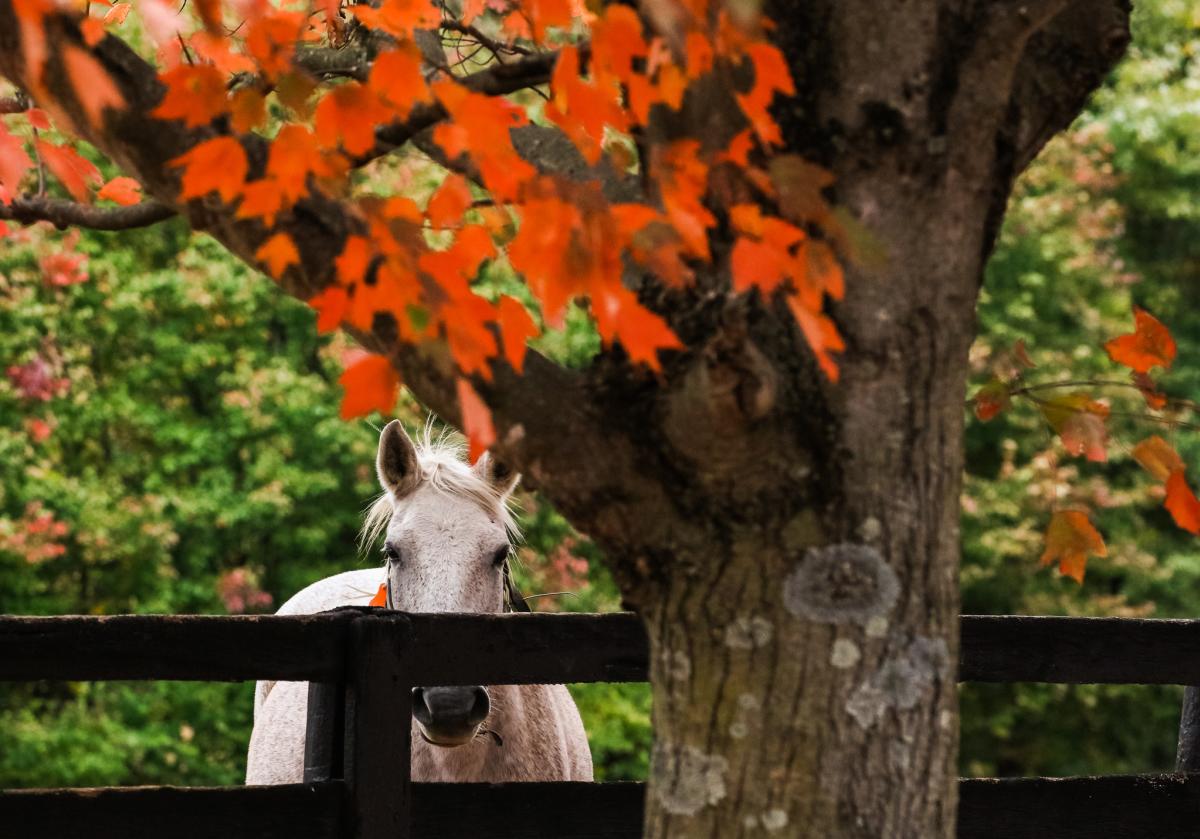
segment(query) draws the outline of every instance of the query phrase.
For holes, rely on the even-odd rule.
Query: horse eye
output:
[[[388,562],[397,562],[402,558],[399,550],[395,545],[388,543],[383,546],[383,555]]]
[[[506,560],[509,554],[509,548],[507,545],[496,550],[492,560],[493,566],[500,567]]]

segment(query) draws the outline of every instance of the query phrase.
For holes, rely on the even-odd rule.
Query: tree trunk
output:
[[[976,256],[936,264],[944,253],[931,241],[924,256],[910,251],[873,276],[851,277],[856,315],[845,322],[856,352],[844,360],[835,406],[814,453],[809,417],[778,417],[771,426],[792,429],[791,443],[756,453],[775,462],[715,462],[724,474],[695,483],[750,487],[720,493],[731,506],[724,514],[714,510],[700,535],[681,542],[705,542],[712,550],[676,558],[674,573],[631,584],[627,592],[646,618],[652,645],[655,739],[646,837],[732,837],[771,834],[811,837],[950,837],[955,823],[958,514],[966,361],[971,311],[930,308],[916,289],[953,271],[974,277],[981,248],[958,249]],[[978,217],[954,221],[928,210],[922,226],[967,239],[962,227],[983,228]],[[703,412],[692,411],[688,440],[704,439]],[[781,476],[766,489],[753,485],[765,475]],[[755,499],[740,510],[733,499],[739,496]]]
[[[847,298],[832,310],[846,342],[839,383],[829,384],[793,360],[808,353],[783,339],[780,322],[752,312],[725,333],[742,337],[701,353],[664,399],[662,427],[674,454],[693,468],[673,489],[679,509],[670,575],[614,543],[625,594],[646,618],[652,646],[655,746],[647,809],[646,839],[780,835],[816,839],[953,837],[956,819],[959,504],[967,365],[977,291],[1012,181],[1047,139],[1067,124],[1125,46],[1127,9],[1120,3],[983,4],[967,8],[847,2],[769,8],[800,89],[778,109],[788,149],[831,170],[833,203],[865,228],[873,257],[847,260]]]

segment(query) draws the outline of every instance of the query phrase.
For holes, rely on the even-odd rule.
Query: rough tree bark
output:
[[[498,368],[495,384],[477,383],[493,409],[499,436],[496,450],[605,549],[627,599],[646,619],[652,642],[656,741],[646,837],[951,837],[955,822],[958,507],[967,350],[973,336],[975,296],[1012,181],[1049,137],[1067,125],[1122,52],[1128,38],[1128,7],[1122,0],[1048,0],[969,2],[926,0],[772,0],[767,9],[798,84],[797,95],[777,107],[789,149],[827,168],[836,178],[829,197],[877,240],[885,258],[847,266],[847,298],[832,312],[847,342],[837,385],[824,380],[786,310],[727,294],[728,279],[709,275],[684,295],[643,284],[638,292],[668,318],[691,349],[670,359],[660,381],[607,352],[585,371],[568,371],[534,355],[523,378]],[[118,82],[131,106],[99,130],[81,127],[161,204],[179,210],[248,262],[267,232],[214,201],[179,204],[177,175],[165,165],[203,135],[146,116],[162,94],[151,69],[111,36],[93,50]],[[302,264],[283,277],[284,290],[306,299],[332,280],[332,260],[357,222],[334,200],[313,197],[282,224],[301,249]],[[385,330],[362,338],[391,356],[409,387],[437,413],[455,419],[454,374],[443,347],[398,347]],[[20,84],[24,69],[11,0],[0,0],[0,72]],[[381,151],[413,137],[440,117],[432,112],[380,133]],[[724,129],[711,100],[683,110],[691,133]],[[528,144],[534,162],[568,172],[559,142]],[[68,112],[80,114],[54,57],[46,80]],[[81,43],[72,24],[56,18],[48,24],[50,44]],[[254,167],[263,166],[263,145],[244,137]],[[545,60],[527,78],[545,80]]]

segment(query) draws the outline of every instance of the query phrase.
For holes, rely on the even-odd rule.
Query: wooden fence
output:
[[[0,837],[7,839],[386,839],[631,839],[640,836],[644,785],[633,783],[434,784],[409,782],[411,687],[421,685],[642,681],[647,677],[647,643],[640,623],[631,615],[410,615],[367,608],[298,617],[0,617],[0,680],[186,679],[210,681],[264,679],[311,681],[305,783],[267,787],[178,788],[156,787],[1,791]],[[1173,774],[960,781],[959,836],[963,839],[1109,839],[1180,839],[1200,836],[1200,692],[1188,688],[1181,721],[1177,771]],[[1122,683],[1200,685],[1200,621],[969,616],[963,617],[959,679],[986,682]]]

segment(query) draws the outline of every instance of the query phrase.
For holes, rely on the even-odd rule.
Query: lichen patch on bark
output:
[[[693,746],[673,747],[667,744],[656,744],[653,755],[655,777],[661,779],[654,787],[656,797],[663,810],[673,815],[692,816],[705,807],[714,805],[726,796],[725,776],[728,770],[728,761],[723,756],[707,754]]]
[[[841,624],[854,623],[866,625],[871,619],[887,615],[895,604],[900,590],[898,578],[879,551],[871,546],[852,543],[839,543],[809,550],[784,581],[783,602],[788,611],[801,618],[824,623]]]
[[[729,735],[735,739],[744,739],[750,732],[752,727],[758,724],[761,707],[761,701],[754,694],[744,693],[738,696],[737,709],[733,722],[729,725]]]
[[[835,667],[841,669],[846,669],[854,666],[861,659],[861,653],[857,645],[849,639],[837,639],[833,645],[829,662]]]
[[[760,616],[749,617],[740,615],[726,626],[724,637],[726,646],[736,650],[750,650],[765,646],[770,642],[773,634],[773,627],[770,621]]]
[[[847,702],[846,710],[863,729],[870,728],[890,707],[901,711],[913,709],[926,694],[930,693],[935,683],[947,677],[950,665],[947,645],[943,640],[917,636],[901,655],[889,659],[873,674],[857,687]]]

